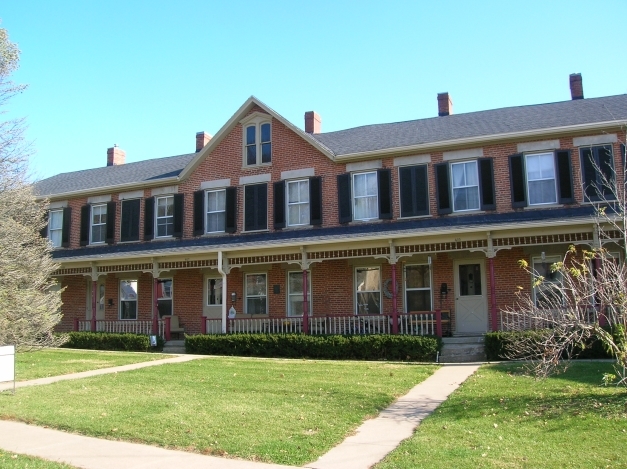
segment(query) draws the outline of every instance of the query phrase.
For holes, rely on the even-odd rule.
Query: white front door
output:
[[[487,286],[485,280],[485,264],[484,260],[472,260],[468,261],[456,261],[454,266],[455,272],[455,289],[456,333],[485,333],[488,329],[488,317],[486,293]]]

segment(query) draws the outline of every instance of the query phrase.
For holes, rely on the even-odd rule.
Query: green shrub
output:
[[[546,330],[530,330],[528,331],[504,331],[490,332],[485,335],[485,351],[488,360],[507,360],[504,357],[507,343],[524,338],[530,338],[537,337],[539,339],[550,331]],[[587,342],[574,350],[573,357],[581,359],[601,359],[614,358],[612,354],[606,350],[605,346],[597,337],[593,337]],[[618,343],[622,341],[624,336],[616,327],[613,331],[614,340]]]
[[[130,351],[141,351],[143,352],[163,349],[164,341],[161,337],[157,336],[157,347],[150,347],[150,337],[146,335],[123,333],[85,332],[68,332],[68,341],[62,346],[69,348],[99,350]]]
[[[434,361],[442,343],[440,337],[428,336],[379,335],[363,335],[343,336],[337,335],[321,336],[297,334],[232,334],[230,335],[202,335],[186,336],[186,352],[197,354],[221,355],[288,358],[335,359],[415,361]]]

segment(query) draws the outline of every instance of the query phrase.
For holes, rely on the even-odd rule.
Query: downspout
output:
[[[218,261],[217,265],[218,271],[222,277],[222,318],[222,322],[221,326],[223,334],[226,334],[227,330],[226,324],[227,318],[227,300],[228,296],[227,283],[227,276],[223,268],[223,252],[218,250]]]

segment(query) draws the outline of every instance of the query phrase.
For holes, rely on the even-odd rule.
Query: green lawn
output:
[[[84,350],[51,349],[44,349],[36,351],[16,353],[16,368],[15,373],[17,381],[21,381],[60,375],[117,366],[160,359],[169,357],[169,355],[151,353],[129,352],[92,351]]]
[[[18,389],[15,396],[7,393],[0,395],[0,418],[11,418],[89,435],[141,442],[191,451],[287,464],[300,465],[316,459],[341,441],[365,419],[377,413],[435,371],[437,366],[379,362],[283,360],[209,357],[179,364],[171,364],[114,374],[29,388]]]
[[[0,467],[3,469],[75,469],[74,466],[45,460],[20,454],[17,454],[0,449]]]
[[[522,375],[520,365],[509,364],[484,366],[455,392],[436,412],[421,424],[412,438],[407,440],[378,465],[376,469],[427,468],[608,468],[627,467],[627,410],[626,405],[627,393],[621,388],[602,386],[602,373],[613,371],[610,363],[580,362],[573,364],[566,373],[541,381]]]

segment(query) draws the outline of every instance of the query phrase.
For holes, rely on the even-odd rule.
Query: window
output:
[[[104,311],[105,307],[105,284],[103,283],[99,283],[98,288],[98,307],[100,311]]]
[[[560,257],[549,257],[543,258],[533,258],[533,289],[534,299],[537,306],[543,308],[554,308],[560,306],[562,303],[560,288],[561,284],[561,274],[553,269],[553,264],[562,260]],[[538,285],[534,284],[539,280],[542,280]]]
[[[441,163],[434,165],[437,197],[438,214],[442,215],[454,212],[461,212],[477,210],[496,210],[493,163],[492,158],[480,158],[476,160],[459,162]]]
[[[356,314],[371,315],[376,314],[380,314],[381,310],[381,292],[380,271],[380,267],[358,267],[355,271],[356,306]]]
[[[399,167],[400,209],[400,213],[401,217],[412,217],[429,215],[429,196],[428,187],[427,164],[422,165]]]
[[[207,209],[206,218],[206,233],[223,232],[225,231],[225,220],[226,216],[225,212],[226,202],[226,192],[224,189],[218,190],[207,191],[206,196],[207,197],[206,204]]]
[[[377,175],[376,171],[375,172],[359,173],[353,174],[353,212],[354,220],[368,220],[378,218],[378,198]]]
[[[528,206],[539,206],[549,204],[568,204],[574,202],[574,198],[571,167],[571,156],[569,150],[557,150],[553,152],[546,152],[530,154],[517,154],[509,156],[510,172],[510,181],[512,201],[512,208],[519,208]]]
[[[156,217],[156,225],[157,237],[168,237],[173,235],[174,229],[174,200],[173,196],[156,197],[157,212]]]
[[[245,126],[245,139],[244,144],[245,162],[246,166],[250,166],[271,163],[272,152],[271,135],[271,124],[268,122],[261,122],[260,117],[256,117],[251,123]]]
[[[123,242],[139,241],[140,237],[139,227],[140,225],[140,206],[141,204],[140,199],[131,199],[127,200],[122,200],[121,207],[120,241]]]
[[[54,247],[61,247],[62,243],[63,217],[63,210],[52,210],[49,212],[48,227],[48,238]]]
[[[207,281],[207,305],[209,306],[222,305],[223,297],[223,280],[220,278],[208,278]]]
[[[267,314],[267,287],[266,274],[247,274],[245,277],[246,314]]]
[[[137,280],[120,280],[120,320],[137,320]]]
[[[167,316],[171,316],[173,313],[173,294],[172,287],[173,283],[172,279],[158,279],[157,282],[157,298],[159,317]]]
[[[287,219],[287,225],[289,226],[306,225],[310,223],[309,186],[309,180],[298,180],[296,181],[287,181],[287,210],[288,214]]]
[[[580,152],[584,190],[586,200],[592,201],[607,200],[614,200],[615,196],[614,192],[615,178],[612,149],[611,145],[604,145],[582,148],[580,148]]]
[[[103,204],[99,205],[91,205],[91,219],[90,240],[90,244],[97,244],[104,243],[106,239],[107,217],[107,204]]]
[[[557,202],[556,189],[556,182],[553,153],[543,153],[539,154],[526,155],[526,172],[528,187],[528,195],[529,205],[551,204]]]
[[[419,265],[407,265],[405,268],[405,302],[406,312],[425,311],[433,311],[432,300],[431,277],[431,270],[429,264],[421,264]]]
[[[288,316],[292,317],[293,316],[297,317],[302,316],[304,311],[303,307],[304,303],[303,298],[303,275],[302,271],[297,272],[288,272]],[[311,315],[311,277],[309,274],[308,279],[308,310]]]
[[[259,184],[248,185],[244,187],[245,201],[245,205],[244,209],[245,213],[244,222],[244,227],[245,231],[258,231],[267,229],[267,184],[265,183]]]

